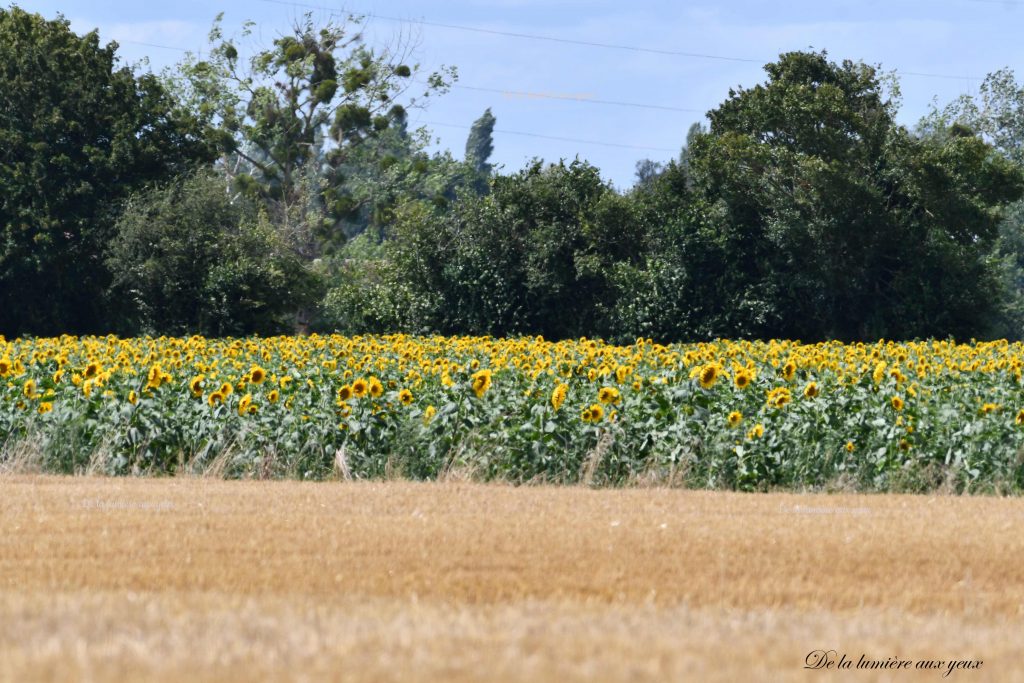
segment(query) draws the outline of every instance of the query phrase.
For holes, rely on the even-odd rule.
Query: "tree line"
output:
[[[586,161],[534,162],[509,173],[490,164],[495,118],[489,109],[473,124],[462,161],[447,152],[428,154],[429,131],[409,129],[409,111],[446,92],[458,73],[451,67],[420,75],[401,45],[384,51],[364,44],[358,19],[317,25],[310,17],[247,59],[215,21],[206,58],[191,55],[159,76],[120,65],[115,44],[101,45],[96,31],[77,36],[62,17],[51,20],[13,7],[0,10],[0,334],[13,336],[93,333],[245,335],[308,331],[437,333],[695,340],[722,337],[870,340],[887,337],[1022,337],[1024,321],[1024,89],[1007,68],[989,75],[976,98],[966,96],[932,112],[912,129],[896,123],[899,84],[863,62],[832,62],[825,52],[789,52],[767,65],[764,83],[734,90],[687,133],[679,156],[666,164],[640,161],[635,186],[620,192]]]

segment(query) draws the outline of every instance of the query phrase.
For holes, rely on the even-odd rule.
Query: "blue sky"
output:
[[[974,93],[985,74],[1008,65],[1024,78],[1024,0],[827,0],[772,3],[734,0],[715,2],[628,2],[605,0],[460,0],[415,2],[411,0],[360,0],[345,5],[329,0],[305,0],[305,4],[373,15],[366,32],[369,44],[391,44],[402,36],[413,38],[416,59],[427,72],[443,64],[458,66],[461,85],[412,115],[412,122],[427,125],[442,147],[462,157],[468,127],[489,105],[497,119],[493,160],[508,172],[520,169],[532,156],[551,161],[578,156],[593,163],[620,189],[632,185],[637,159],[666,160],[676,155],[688,127],[725,99],[730,87],[753,85],[764,80],[763,64],[785,50],[827,49],[831,58],[860,60],[898,71],[944,76],[902,75],[901,122],[911,125],[928,110],[934,98],[943,104],[962,93]],[[226,33],[236,32],[247,18],[255,21],[266,45],[306,11],[323,20],[332,12],[268,0],[181,0],[161,2],[42,1],[18,3],[22,8],[52,17],[61,12],[79,33],[98,28],[103,40],[118,40],[124,60],[130,64],[147,56],[155,71],[179,61],[182,52],[138,43],[201,50],[214,15],[223,10]],[[421,21],[498,31],[751,60],[738,61],[585,46],[425,25]],[[588,100],[620,101],[673,108],[663,109],[598,104]],[[512,132],[579,140],[571,141],[517,135]],[[574,98],[569,100],[547,99],[536,94]],[[503,92],[478,91],[468,87],[496,89]]]

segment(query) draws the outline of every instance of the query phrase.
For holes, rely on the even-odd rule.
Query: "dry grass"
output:
[[[1024,680],[1024,501],[1020,499],[888,496],[743,495],[658,489],[598,490],[574,488],[483,486],[475,484],[228,482],[206,479],[0,478],[0,680],[351,680],[355,681],[718,680],[799,680],[840,677],[859,680]],[[983,659],[982,670],[939,673],[808,672],[801,668],[806,653],[819,648],[878,658]]]

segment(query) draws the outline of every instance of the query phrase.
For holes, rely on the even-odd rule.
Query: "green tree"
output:
[[[650,159],[642,159],[636,163],[635,170],[636,186],[641,187],[647,187],[664,171],[665,165],[659,162],[656,162]]]
[[[305,263],[286,246],[261,213],[251,202],[240,198],[232,200],[225,191],[223,178],[209,170],[182,177],[132,198],[118,221],[107,259],[114,274],[113,291],[123,305],[122,316],[126,332],[181,335],[198,333],[215,336],[291,332],[291,315],[297,306],[309,306],[318,298],[318,282]]]
[[[496,120],[489,107],[473,124],[467,138],[465,152],[465,160],[479,173],[485,176],[491,173],[491,165],[487,162],[494,150],[493,141],[493,132]]]
[[[981,85],[977,97],[963,95],[942,109],[936,108],[919,123],[919,130],[923,136],[944,138],[966,128],[981,135],[993,144],[996,150],[1019,167],[1024,168],[1024,85],[1017,84],[1013,70],[1002,69],[988,75]],[[1002,260],[1005,285],[1010,292],[1003,314],[1002,328],[996,333],[1018,339],[1024,336],[1024,201],[1018,201],[1011,206],[1000,226],[997,252]]]
[[[824,53],[788,53],[766,67],[768,83],[730,92],[727,101],[709,113],[710,132],[695,139],[688,160],[703,214],[685,237],[691,281],[701,283],[702,290],[688,295],[704,306],[717,301],[700,315],[703,334],[855,339],[984,334],[995,319],[1000,290],[992,253],[1004,205],[1020,197],[1024,187],[1020,171],[979,138],[968,133],[919,139],[894,122],[895,106],[886,97],[875,68],[856,62],[831,63]]]
[[[245,62],[233,40],[224,38],[219,16],[210,33],[211,51],[204,61],[190,55],[180,67],[182,77],[172,81],[190,104],[215,129],[225,155],[222,163],[237,190],[264,203],[274,224],[298,253],[308,260],[318,257],[326,243],[345,240],[343,224],[363,206],[348,186],[345,171],[354,151],[394,129],[405,130],[407,111],[432,94],[445,90],[454,70],[445,70],[429,75],[421,97],[405,97],[417,69],[402,62],[404,47],[378,53],[364,44],[359,25],[363,18],[351,15],[344,23],[329,22],[319,28],[308,13],[292,32],[275,40],[270,48],[257,51]],[[251,22],[243,29],[242,38],[251,34]]]
[[[538,160],[517,174],[495,178],[488,196],[464,193],[443,212],[418,204],[404,208],[396,224],[389,257],[415,297],[416,326],[448,333],[541,334],[551,338],[600,335],[607,331],[612,293],[610,275],[614,262],[636,259],[641,243],[634,231],[638,228],[628,200],[614,192],[595,167],[579,161],[546,166]]]
[[[136,77],[129,68],[118,66],[115,42],[101,47],[96,31],[76,36],[63,16],[51,21],[14,7],[0,10],[0,332],[7,335],[99,332],[109,329],[103,297],[109,278],[102,251],[111,238],[120,201],[130,193],[182,172],[195,162],[212,160],[214,153],[198,122],[177,104],[155,76],[144,74]]]

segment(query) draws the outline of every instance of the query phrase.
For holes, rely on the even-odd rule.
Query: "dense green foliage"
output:
[[[51,22],[13,7],[0,13],[0,334],[120,331],[238,334],[288,330],[597,336],[624,342],[641,335],[668,341],[736,337],[863,340],[880,338],[1023,336],[1024,324],[1024,92],[1008,69],[990,75],[977,99],[962,98],[930,116],[913,132],[895,122],[896,104],[873,66],[830,62],[825,53],[793,52],[766,66],[766,82],[734,91],[708,115],[710,126],[692,124],[676,161],[639,161],[636,187],[620,193],[585,161],[532,162],[519,172],[500,174],[490,165],[495,119],[489,108],[472,126],[462,162],[447,153],[429,153],[430,131],[408,129],[408,110],[448,88],[456,72],[446,68],[419,81],[403,44],[380,52],[363,43],[359,18],[319,26],[309,17],[246,59],[216,21],[204,60],[191,55],[161,78],[117,66],[115,43],[101,48],[96,32],[77,37],[62,18]]]
[[[695,253],[703,296],[714,290],[720,308],[705,319],[708,335],[748,335],[811,339],[869,339],[952,335],[966,337],[992,327],[998,295],[996,270],[988,260],[996,240],[1001,205],[1020,197],[1024,187],[1019,169],[997,155],[981,139],[969,134],[916,138],[894,122],[892,106],[884,100],[874,69],[849,62],[831,64],[822,55],[793,53],[766,67],[770,78],[765,85],[730,93],[728,100],[710,113],[711,133],[697,139],[690,160],[707,236]]]
[[[102,260],[104,246],[110,239],[121,200],[135,190],[184,172],[192,162],[212,160],[212,152],[196,120],[177,104],[154,75],[135,76],[130,69],[117,65],[116,44],[101,46],[96,31],[78,37],[63,18],[49,21],[15,7],[0,10],[0,334],[104,331],[109,329],[103,297],[109,277]]]
[[[489,197],[466,196],[443,212],[412,210],[396,223],[391,253],[398,279],[425,303],[408,309],[425,315],[404,329],[433,329],[448,333],[538,333],[553,337],[596,335],[625,341],[639,334],[664,339],[739,337],[857,340],[884,337],[985,336],[1005,325],[1005,267],[996,256],[997,240],[1004,207],[1024,193],[1021,168],[964,127],[917,137],[894,122],[894,112],[873,69],[861,64],[829,62],[823,54],[792,53],[767,66],[768,83],[732,93],[710,116],[710,131],[691,130],[684,157],[662,169],[644,165],[639,186],[627,196],[616,194],[585,164],[534,165],[518,174],[495,179]]]
[[[607,274],[614,263],[633,259],[641,244],[631,203],[601,180],[597,169],[583,162],[545,166],[537,162],[517,174],[495,178],[487,196],[465,195],[443,212],[411,208],[396,222],[390,252],[399,278],[424,299],[416,307],[418,327],[452,333],[471,329],[490,334],[538,333],[551,338],[564,338],[607,329],[612,293]]]
[[[186,335],[193,334],[225,335],[252,332],[271,334],[291,331],[293,306],[314,304],[318,283],[316,277],[283,242],[266,219],[251,203],[230,199],[223,179],[209,173],[191,175],[132,199],[119,219],[107,262],[113,275],[113,290],[123,304],[126,327],[133,332],[159,331],[168,334]]]

